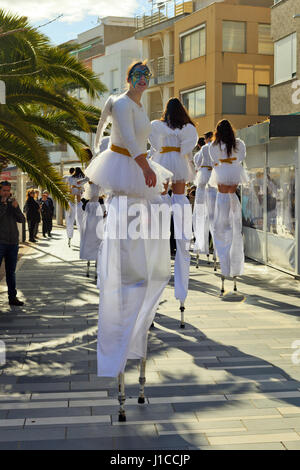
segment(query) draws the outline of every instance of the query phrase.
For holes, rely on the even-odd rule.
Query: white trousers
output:
[[[213,237],[215,246],[220,262],[221,272],[224,277],[231,277],[240,275],[243,273],[244,265],[244,250],[242,232],[242,221],[241,206],[238,197],[234,194],[225,194],[218,192],[216,199],[215,215],[214,222]]]
[[[96,202],[91,202],[91,201],[86,204],[85,210],[81,212],[83,212],[82,222],[80,232],[80,259],[87,260],[97,260],[98,252],[101,241],[102,242],[104,233],[103,224],[103,211],[101,206],[98,201]]]
[[[74,223],[76,219],[76,224],[79,231],[81,229],[83,213],[82,206],[82,202],[76,203],[69,202],[69,208],[66,212],[65,216],[66,224],[67,237],[69,238],[73,238],[74,224]]]
[[[128,230],[137,225],[134,216],[124,214],[119,196],[114,196],[110,202],[103,242],[100,246],[99,255],[100,292],[97,354],[98,360],[98,376],[115,377],[124,370],[128,359],[139,359],[146,356],[148,331],[154,318],[161,295],[170,278],[170,254],[169,239],[151,239],[137,238]],[[112,238],[111,227],[116,224],[118,234],[119,227],[124,224],[124,216],[126,220],[128,232],[127,237]],[[134,198],[128,198],[128,211],[133,210],[133,205],[137,203],[143,204],[150,219],[150,201]]]
[[[188,291],[190,260],[190,252],[189,254],[190,243],[192,236],[192,209],[189,201],[185,195],[172,194],[172,207],[174,226],[174,233],[176,241],[176,252],[174,270],[175,298],[181,302],[184,302],[187,296]]]

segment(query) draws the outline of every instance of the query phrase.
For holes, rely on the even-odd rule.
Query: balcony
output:
[[[149,61],[149,65],[152,73],[152,75],[149,86],[151,87],[165,83],[174,81],[174,54],[169,56],[164,56],[156,58],[158,59],[153,59]]]
[[[150,28],[159,24],[186,14],[194,12],[193,1],[173,0],[168,0],[162,1],[156,3],[154,6],[152,1],[152,7],[146,12],[140,15],[136,16],[136,31],[138,32],[145,29]]]

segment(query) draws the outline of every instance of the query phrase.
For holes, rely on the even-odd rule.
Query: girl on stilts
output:
[[[236,292],[236,276],[243,275],[244,263],[244,250],[242,234],[242,218],[240,201],[235,193],[239,184],[248,183],[248,176],[242,164],[246,156],[246,148],[243,141],[235,137],[235,133],[229,121],[227,120],[221,120],[217,125],[213,141],[209,148],[213,168],[212,181],[216,182],[218,189],[216,200],[213,234],[213,238],[218,257],[219,257],[222,276],[222,281],[221,296],[224,292],[224,279],[227,277],[234,278],[234,289]]]
[[[188,291],[189,272],[190,260],[189,247],[192,236],[192,210],[188,199],[185,194],[185,188],[186,182],[193,181],[195,177],[192,160],[192,151],[197,143],[198,137],[195,125],[189,116],[185,108],[177,98],[171,98],[168,102],[161,119],[152,121],[151,125],[151,129],[150,141],[154,151],[152,155],[152,160],[160,164],[173,173],[173,177],[169,180],[172,182],[172,193],[171,200],[168,194],[168,182],[165,186],[165,190],[163,196],[172,206],[174,228],[176,243],[176,252],[174,270],[175,296],[180,302],[180,309],[182,313],[181,327],[184,328],[183,314],[184,308],[184,304]]]
[[[142,93],[147,89],[151,74],[145,62],[135,62],[129,67],[127,75],[128,91],[118,96],[111,96],[105,104],[97,130],[95,144],[95,152],[99,152],[99,145],[108,117],[112,120],[110,148],[96,156],[86,170],[86,174],[94,184],[98,184],[110,198],[107,220],[105,226],[104,239],[100,247],[99,260],[100,291],[98,342],[98,376],[114,377],[119,376],[119,397],[120,405],[119,420],[125,421],[124,403],[125,399],[124,382],[124,370],[128,359],[141,359],[142,370],[140,380],[141,387],[140,402],[144,401],[143,388],[145,377],[144,373],[148,330],[153,320],[160,297],[170,278],[170,255],[168,239],[152,239],[146,236],[136,237],[131,231],[136,218],[136,210],[138,206],[142,216],[138,219],[145,230],[151,221],[151,203],[153,199],[160,200],[164,181],[172,175],[159,165],[147,160],[147,142],[152,127],[141,102]]]
[[[76,220],[77,229],[80,230],[82,223],[82,207],[81,196],[83,192],[83,186],[88,180],[80,168],[76,166],[74,173],[70,176],[65,176],[64,178],[69,186],[71,195],[72,195],[72,200],[69,204],[69,208],[66,212],[65,219],[66,217],[66,228],[68,240],[68,245],[70,246],[73,237],[74,225],[74,221]]]

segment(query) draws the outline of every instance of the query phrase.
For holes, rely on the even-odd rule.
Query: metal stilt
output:
[[[180,304],[181,320],[180,328],[184,329],[185,327],[184,317],[184,313],[185,309],[184,302],[181,302]]]
[[[87,261],[87,270],[86,277],[89,277],[90,261]]]
[[[215,273],[217,270],[217,259],[216,254],[214,249],[213,254],[214,268]]]
[[[125,407],[125,402],[126,398],[125,393],[125,380],[124,373],[120,373],[118,377],[118,391],[119,389],[118,398],[120,406],[119,411],[119,422],[125,422],[126,420]]]
[[[221,276],[221,280],[222,282],[221,287],[221,291],[220,296],[222,297],[225,291],[224,289],[224,285],[225,277],[223,276]]]
[[[233,277],[234,285],[234,292],[237,292],[237,281],[236,276]]]
[[[97,273],[97,260],[95,263],[95,276],[94,277],[96,281],[98,276]]]
[[[140,361],[140,374],[139,381],[140,387],[138,401],[139,404],[144,404],[145,402],[144,390],[146,379],[145,373],[146,365],[146,358],[142,358]]]
[[[198,270],[199,266],[199,253],[197,253],[196,258],[196,267]]]
[[[209,266],[210,262],[209,257],[209,253],[205,256],[207,256],[207,263]]]
[[[71,238],[68,238],[68,247],[71,247]]]

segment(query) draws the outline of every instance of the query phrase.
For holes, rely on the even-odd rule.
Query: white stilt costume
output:
[[[210,181],[212,173],[212,164],[209,152],[210,143],[203,146],[200,151],[195,154],[194,158],[194,162],[197,173],[195,180],[195,184],[197,187],[193,215],[193,224],[195,239],[194,251],[197,253],[205,253],[209,257],[209,232],[213,233],[213,223],[215,207],[215,203],[217,192],[217,187],[212,185]]]
[[[84,191],[82,198],[88,201],[83,212],[83,216],[82,221],[80,237],[80,259],[88,260],[87,271],[87,277],[89,277],[89,273],[90,261],[95,261],[97,263],[99,248],[104,236],[104,219],[106,211],[104,204],[99,204],[99,198],[103,193],[99,185],[94,184],[91,180],[84,185]],[[109,142],[109,137],[103,137],[100,144],[100,151],[104,151],[108,148]],[[98,278],[96,274],[94,278]]]
[[[84,184],[89,180],[85,178],[76,178],[72,176],[65,176],[64,178],[70,189],[70,192],[73,198],[73,202],[69,202],[69,209],[67,210],[65,215],[67,236],[69,240],[73,238],[74,225],[75,219],[78,230],[80,230],[82,223],[82,218],[83,214],[82,207],[82,202],[77,202],[77,198],[81,196],[83,192],[83,188]]]
[[[120,418],[124,419],[124,370],[128,359],[144,359],[146,355],[148,330],[153,320],[160,297],[170,278],[170,259],[168,239],[156,239],[137,237],[134,228],[140,224],[142,232],[147,230],[151,221],[151,200],[160,198],[165,180],[173,175],[162,167],[153,162],[149,162],[157,177],[157,183],[155,187],[146,186],[143,172],[134,159],[147,151],[147,141],[151,128],[145,110],[124,94],[117,97],[110,97],[105,104],[97,130],[95,151],[97,152],[102,132],[109,116],[112,118],[111,143],[110,148],[97,156],[86,169],[86,175],[110,195],[110,199],[103,243],[101,244],[99,256],[100,288],[98,343],[98,376],[120,377]],[[142,214],[137,225],[137,211]]]
[[[219,189],[217,194],[214,221],[213,238],[220,262],[222,277],[231,277],[235,278],[243,273],[244,265],[244,251],[242,233],[242,218],[240,201],[235,193],[223,192],[220,185],[232,186],[245,183],[248,183],[248,177],[245,169],[243,168],[242,163],[246,156],[246,148],[244,143],[241,139],[236,139],[236,149],[232,149],[232,154],[228,157],[225,144],[211,144],[209,150],[212,162],[213,169],[212,180],[216,182]]]
[[[153,149],[152,156],[152,160],[160,164],[173,173],[172,182],[183,182],[194,181],[195,175],[192,160],[192,151],[197,143],[198,137],[195,126],[189,123],[180,128],[173,129],[168,126],[166,122],[156,120],[151,122],[151,130],[150,141]],[[175,298],[180,301],[180,309],[182,313],[181,323],[181,327],[184,327],[183,314],[184,308],[184,304],[188,291],[189,272],[190,260],[189,247],[192,236],[192,211],[191,206],[187,198],[184,194],[172,194],[172,207],[176,245],[176,252],[174,270]]]

